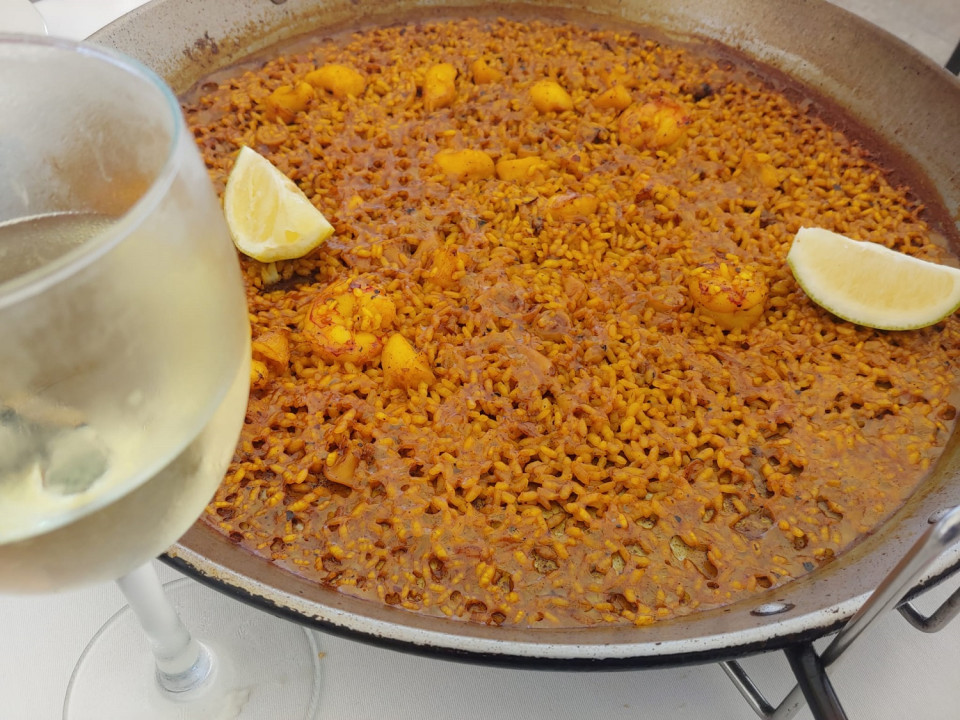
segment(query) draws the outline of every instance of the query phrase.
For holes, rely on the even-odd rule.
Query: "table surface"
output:
[[[493,720],[522,717],[558,720],[602,717],[607,720],[657,718],[665,720],[751,718],[753,714],[716,664],[677,669],[596,673],[570,673],[484,668],[406,655],[318,633],[317,640],[323,654],[321,718],[350,720],[388,718],[451,718]],[[124,603],[112,583],[77,591],[40,597],[0,596],[0,720],[45,720],[61,717],[63,698],[72,669],[90,638]],[[949,720],[960,718],[960,685],[957,669],[960,653],[960,620],[935,635],[921,635],[894,613],[878,620],[833,668],[830,675],[851,718]],[[960,38],[960,0],[833,0],[837,4],[859,14],[944,64]],[[142,2],[142,0],[38,0],[35,4],[50,34],[80,39]],[[771,700],[778,700],[793,684],[784,658],[776,653],[745,659],[745,666]],[[920,601],[929,610],[957,585],[953,580]],[[157,562],[162,580],[171,581],[181,576]],[[263,623],[283,622],[264,614]],[[5,23],[0,5],[0,31]],[[810,718],[807,709],[796,717]]]

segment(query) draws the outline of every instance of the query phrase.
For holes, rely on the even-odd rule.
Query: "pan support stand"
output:
[[[912,626],[924,632],[935,632],[946,626],[960,611],[960,587],[930,615],[924,615],[910,601],[919,594],[912,590],[928,565],[960,539],[960,506],[944,512],[939,512],[930,518],[931,525],[870,596],[860,609],[834,637],[828,646],[819,655],[810,642],[803,642],[788,647],[783,651],[798,682],[777,706],[771,705],[738,661],[723,661],[720,665],[757,715],[765,720],[789,720],[807,703],[815,720],[846,720],[846,715],[832,686],[826,671],[880,614],[896,608]]]
[[[959,41],[951,56],[948,60],[945,66],[947,70],[956,75],[960,75],[960,43]]]

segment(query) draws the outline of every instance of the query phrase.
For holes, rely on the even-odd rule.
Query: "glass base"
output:
[[[100,629],[83,652],[68,685],[63,712],[63,720],[258,720],[273,718],[312,720],[318,712],[320,687],[320,656],[314,632],[246,605],[186,578],[167,583],[163,588],[189,632],[214,655],[213,680],[200,689],[174,695],[162,691],[156,680],[156,668],[149,644],[133,612],[125,606]]]

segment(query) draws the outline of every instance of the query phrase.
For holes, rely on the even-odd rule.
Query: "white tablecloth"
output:
[[[556,720],[606,719],[713,720],[754,717],[752,713],[716,664],[666,670],[599,673],[564,673],[483,668],[410,656],[319,634],[323,672],[320,717],[331,720],[418,719],[505,720],[519,717]],[[108,584],[74,592],[42,597],[0,597],[0,720],[51,720],[59,717],[68,680],[82,649],[105,621],[124,604],[115,586]],[[937,635],[921,635],[894,614],[881,619],[852,648],[830,674],[852,720],[957,720],[960,716],[960,619]],[[944,63],[960,37],[960,0],[837,0],[838,4],[859,13]],[[36,4],[51,34],[81,39],[143,0],[40,0]],[[792,683],[785,660],[778,654],[748,658],[744,664],[771,699],[779,699]],[[928,608],[956,586],[954,580],[921,603]],[[157,564],[164,581],[179,577],[174,571]],[[806,709],[797,717],[810,718]]]

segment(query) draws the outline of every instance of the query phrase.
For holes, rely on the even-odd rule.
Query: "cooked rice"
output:
[[[269,268],[243,257],[253,334],[263,370],[252,390],[246,424],[233,464],[208,511],[207,522],[246,548],[297,574],[354,595],[429,614],[504,625],[644,624],[728,603],[815,570],[888,518],[926,475],[952,429],[958,333],[956,317],[919,332],[880,332],[839,321],[803,295],[783,259],[800,226],[820,226],[932,260],[954,264],[924,219],[922,206],[870,149],[828,120],[824,107],[781,79],[713,47],[662,43],[642,34],[543,21],[469,19],[405,24],[322,39],[206,86],[184,108],[217,186],[222,189],[240,145],[251,145],[292,178],[336,226],[336,238],[306,257]],[[424,355],[434,379],[408,389],[387,384],[380,362],[331,362],[305,327],[305,314],[317,296],[331,297],[351,281],[391,299],[398,316],[392,327]],[[692,270],[724,263],[764,282],[769,292],[761,318],[745,330],[724,330],[690,299]],[[675,147],[655,151],[621,143],[620,111],[594,104],[614,84],[625,85],[633,102],[651,101],[679,113],[684,139]],[[270,111],[268,96],[327,62],[350,66],[367,79],[359,98],[317,91],[306,108],[285,119]],[[520,180],[450,180],[434,163],[438,150],[480,149],[496,160],[538,155],[544,170]],[[458,69],[454,104],[426,110],[421,90],[428,67],[443,61]],[[532,106],[528,90],[549,77],[570,93],[573,110],[541,113]],[[470,64],[480,57],[504,76],[492,84],[475,84]],[[270,349],[278,337],[289,346],[289,359]]]

